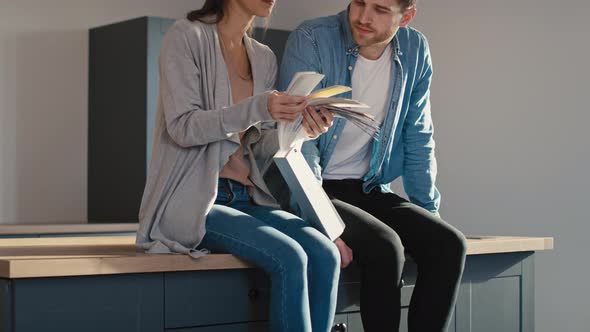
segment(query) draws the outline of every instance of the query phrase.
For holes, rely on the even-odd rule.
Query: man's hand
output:
[[[353,259],[353,252],[351,248],[347,246],[347,245],[341,238],[337,238],[334,242],[338,249],[340,253],[341,257],[341,268],[345,268],[350,264]]]
[[[303,112],[303,121],[302,125],[309,139],[314,139],[318,137],[322,134],[327,132],[330,127],[333,123],[333,115],[327,110],[321,107],[319,113],[312,107],[307,107]]]

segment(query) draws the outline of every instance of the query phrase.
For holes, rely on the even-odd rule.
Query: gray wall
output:
[[[433,55],[435,72],[432,100],[440,166],[439,183],[443,198],[442,216],[468,234],[486,234],[555,236],[556,250],[539,254],[536,262],[537,282],[536,313],[537,331],[587,331],[590,319],[587,313],[590,306],[589,269],[586,263],[590,245],[585,239],[590,232],[588,216],[590,153],[586,129],[590,120],[589,108],[587,103],[590,49],[588,41],[590,5],[587,1],[569,0],[474,1],[460,0],[431,1],[423,0],[415,26],[428,34]]]
[[[513,1],[421,0],[419,13],[414,25],[429,36],[435,68],[432,96],[439,165],[439,186],[443,195],[442,216],[468,234],[555,236],[557,250],[538,254],[537,265],[537,332],[585,331],[590,322],[586,309],[590,307],[590,293],[587,282],[590,272],[585,262],[590,246],[585,239],[590,231],[586,217],[589,181],[590,155],[584,129],[590,121],[586,99],[590,68],[586,62],[590,55],[588,41],[590,5],[585,0],[529,0]],[[203,1],[89,0],[34,0],[22,1],[0,0],[0,223],[76,222],[86,220],[87,28],[144,14],[177,17]],[[296,1],[279,0],[270,26],[290,30],[303,19],[336,12],[348,3],[342,0]]]
[[[590,232],[590,223],[588,219],[590,152],[586,130],[590,120],[590,110],[588,106],[590,67],[590,46],[588,42],[590,2],[582,0],[523,0],[519,1],[419,0],[419,13],[413,25],[428,36],[434,61],[434,76],[432,98],[439,165],[438,185],[442,193],[442,216],[467,234],[549,236],[555,237],[556,250],[537,254],[536,322],[538,332],[573,331],[587,331],[590,320],[588,313],[590,306],[590,269],[586,263],[590,247],[586,238]],[[327,14],[345,6],[348,1],[322,1],[320,6],[303,6],[294,1],[282,1],[271,24],[291,29],[300,18]]]
[[[143,15],[174,17],[181,16],[200,2],[192,0],[13,0],[0,0],[0,224],[15,223],[80,222],[86,221],[87,158],[88,28]]]

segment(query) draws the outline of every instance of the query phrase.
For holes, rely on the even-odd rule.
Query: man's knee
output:
[[[366,239],[367,245],[370,249],[367,253],[369,261],[375,264],[378,264],[384,267],[386,266],[393,267],[397,270],[403,269],[404,261],[405,263],[404,247],[398,235],[394,233],[386,235],[382,235],[371,239]]]
[[[467,241],[465,236],[461,232],[451,226],[448,230],[447,234],[445,234],[443,244],[444,250],[451,259],[464,260],[467,252]]]

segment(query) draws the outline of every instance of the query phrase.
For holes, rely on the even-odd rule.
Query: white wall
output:
[[[590,247],[586,238],[590,232],[588,217],[590,152],[586,130],[590,117],[587,105],[590,49],[588,41],[590,5],[584,0],[523,0],[517,1],[421,0],[419,13],[414,25],[429,36],[435,68],[432,96],[439,165],[439,184],[443,197],[442,216],[468,234],[483,234],[555,236],[556,251],[537,254],[537,332],[585,331],[590,323],[586,310],[590,307],[589,270],[585,263]],[[0,223],[76,222],[86,219],[87,57],[87,28],[142,15],[178,17],[203,2],[182,0],[70,0],[0,0]],[[347,0],[279,0],[270,26],[292,30],[302,19],[338,12],[346,6]]]

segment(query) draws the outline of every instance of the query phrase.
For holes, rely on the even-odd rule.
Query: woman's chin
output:
[[[268,9],[264,9],[260,10],[255,13],[255,16],[263,18],[266,18],[270,16],[272,12],[272,8]]]

